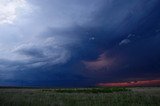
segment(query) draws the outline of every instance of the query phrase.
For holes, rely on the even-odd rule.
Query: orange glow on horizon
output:
[[[136,81],[124,82],[110,83],[99,83],[98,86],[102,86],[111,87],[126,87],[139,86],[160,86],[160,80],[145,80],[141,81]]]

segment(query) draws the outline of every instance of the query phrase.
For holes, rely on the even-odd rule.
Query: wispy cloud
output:
[[[131,42],[129,39],[126,39],[122,40],[119,44],[120,46],[123,45],[127,44]]]

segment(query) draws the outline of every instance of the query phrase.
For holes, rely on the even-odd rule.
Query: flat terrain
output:
[[[0,106],[160,106],[160,88],[158,87],[136,87],[132,88],[88,88],[64,89],[41,89],[21,88],[0,88]]]

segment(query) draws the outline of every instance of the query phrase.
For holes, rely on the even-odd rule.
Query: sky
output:
[[[0,77],[0,86],[28,86],[51,87],[79,87],[102,86],[155,86],[160,85],[160,13],[160,0],[0,0]]]

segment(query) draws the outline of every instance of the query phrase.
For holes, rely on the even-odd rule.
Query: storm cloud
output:
[[[143,80],[143,79],[147,80],[157,78],[159,77],[160,63],[159,61],[160,57],[160,49],[159,45],[160,35],[159,28],[160,30],[160,17],[159,0],[122,0],[81,0],[83,1],[75,0],[46,0],[42,1],[34,0],[8,0],[8,2],[2,0],[0,14],[0,85],[21,85],[22,80],[26,86],[92,86],[102,83],[118,81]]]

